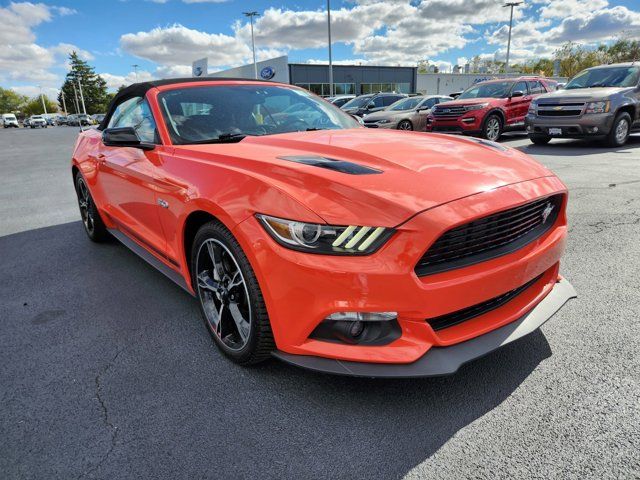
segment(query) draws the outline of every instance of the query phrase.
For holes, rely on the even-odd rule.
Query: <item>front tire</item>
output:
[[[552,137],[544,136],[531,136],[533,137],[529,137],[531,142],[535,144],[536,145],[546,145],[550,142],[551,138]]]
[[[191,251],[190,261],[192,284],[199,300],[200,309],[205,322],[215,342],[225,355],[239,365],[252,365],[268,359],[275,346],[265,303],[255,274],[245,254],[237,241],[228,229],[218,222],[212,221],[202,226],[196,234]]]
[[[110,236],[101,218],[97,208],[84,179],[79,171],[75,178],[75,184],[79,207],[83,225],[88,237],[93,241],[98,243],[106,241]]]
[[[403,120],[398,124],[397,129],[400,130],[411,131],[413,130],[413,126],[411,122],[408,120]]]
[[[488,116],[484,123],[482,130],[482,137],[488,140],[493,141],[498,141],[502,133],[503,127],[501,118],[497,115],[493,114]]]
[[[619,147],[624,145],[627,141],[630,135],[631,117],[627,112],[621,112],[616,116],[611,130],[605,140],[605,144],[610,147]]]

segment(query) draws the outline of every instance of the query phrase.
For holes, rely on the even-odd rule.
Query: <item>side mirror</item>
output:
[[[152,150],[156,147],[153,143],[141,142],[134,128],[132,127],[118,127],[116,128],[108,128],[103,131],[102,137],[103,145],[117,147],[128,147],[137,148],[145,150]]]
[[[366,107],[367,110],[373,110],[371,109],[375,108],[375,104],[373,103],[369,103]]]
[[[518,90],[511,93],[511,97],[523,97],[525,95],[523,91]]]

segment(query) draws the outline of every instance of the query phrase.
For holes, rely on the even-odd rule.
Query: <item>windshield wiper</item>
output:
[[[197,144],[222,143],[235,143],[239,142],[249,135],[244,133],[222,133],[218,137],[209,139],[201,140],[196,140],[188,143]]]

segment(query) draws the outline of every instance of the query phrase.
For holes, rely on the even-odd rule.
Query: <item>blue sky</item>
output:
[[[246,63],[250,58],[250,35],[243,11],[254,10],[262,14],[256,24],[256,44],[260,59],[287,53],[292,62],[326,62],[326,0],[273,1],[272,0],[55,0],[39,2],[0,1],[0,41],[9,48],[0,49],[0,86],[13,88],[32,95],[40,85],[53,96],[65,73],[65,55],[72,49],[78,50],[113,87],[133,81],[132,64],[139,64],[138,79],[189,74],[191,61],[204,56],[209,56],[210,71]],[[491,58],[504,58],[509,11],[496,0],[333,0],[334,59],[338,62],[415,65],[417,61],[427,59],[447,69],[476,55]],[[607,41],[622,35],[640,38],[640,2],[636,0],[530,0],[516,11],[511,57],[516,61],[551,55],[558,46],[569,40],[590,44]]]

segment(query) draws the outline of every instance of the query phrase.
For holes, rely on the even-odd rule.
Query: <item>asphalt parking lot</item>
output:
[[[509,136],[503,143],[529,153],[556,172],[570,188],[570,240],[561,271],[577,289],[580,298],[571,301],[539,331],[462,369],[448,378],[391,381],[334,377],[307,372],[273,361],[250,370],[233,365],[218,353],[200,317],[194,300],[118,243],[90,244],[80,223],[68,164],[77,128],[61,127],[43,130],[0,130],[0,477],[8,479],[137,478],[296,478],[372,479],[427,478],[639,478],[640,466],[640,136],[634,135],[626,147],[612,150],[576,141],[556,141],[545,147],[532,146],[524,135]]]

